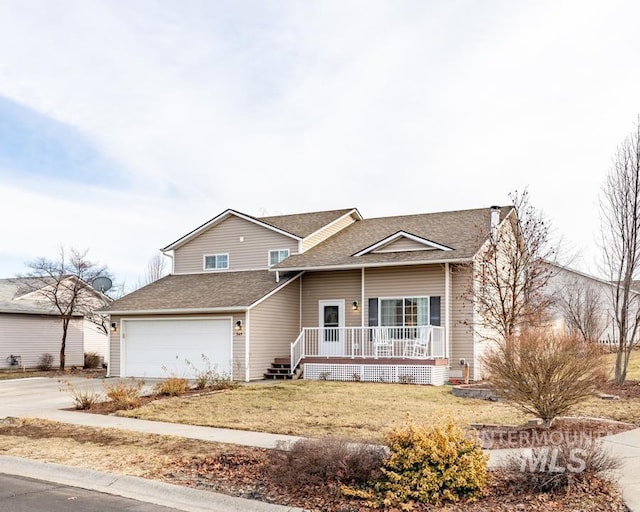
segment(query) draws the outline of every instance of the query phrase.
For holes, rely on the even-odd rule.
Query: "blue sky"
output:
[[[90,257],[110,266],[117,278],[133,285],[157,250],[229,207],[254,215],[356,207],[367,217],[479,207],[508,203],[508,192],[528,187],[532,199],[581,259],[575,262],[581,269],[597,272],[598,195],[617,145],[632,130],[640,109],[640,67],[636,66],[640,35],[636,28],[640,5],[632,1],[384,1],[380,0],[266,1],[192,1],[6,0],[0,3],[0,236],[0,278],[25,271],[23,263],[39,256],[54,256],[59,245],[88,249]]]

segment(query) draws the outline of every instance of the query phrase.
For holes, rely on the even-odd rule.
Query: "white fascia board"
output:
[[[260,221],[259,220],[237,211],[229,209],[210,220],[200,226],[174,242],[163,248],[160,250],[164,253],[171,250],[175,250],[211,227],[232,215],[236,216],[250,222],[296,240],[301,240],[301,237],[297,236],[285,231]]]
[[[453,249],[447,246],[442,245],[429,240],[404,231],[398,231],[392,235],[354,254],[353,256],[361,256],[374,251],[379,248],[389,244],[401,238],[407,238],[411,240],[424,245],[430,248],[446,251],[452,251]]]
[[[297,280],[304,272],[300,272],[299,274],[283,283],[283,284],[272,290],[268,293],[251,304],[246,310],[249,311],[278,292],[285,287],[291,283]]]
[[[456,264],[470,263],[474,260],[470,257],[466,258],[459,258],[436,260],[427,260],[396,262],[375,262],[363,264],[352,264],[330,265],[311,267],[283,268],[279,268],[280,272],[295,271],[315,271],[334,270],[357,269],[363,268],[386,267],[416,265],[422,265],[445,264],[445,263]]]
[[[112,311],[96,311],[101,313],[108,314],[112,316],[122,316],[145,315],[180,315],[189,314],[224,313],[245,312],[249,309],[245,306],[242,307],[226,307],[204,308],[167,309],[157,310],[134,310]]]
[[[353,209],[346,213],[329,223],[323,226],[312,233],[304,237],[301,242],[305,240],[314,236],[320,232],[337,223],[346,217],[350,216],[355,215],[358,220],[363,220],[362,216],[357,209]]]

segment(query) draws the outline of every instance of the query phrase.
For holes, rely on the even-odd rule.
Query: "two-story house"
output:
[[[171,274],[114,302],[111,306],[110,376],[162,377],[172,372],[189,378],[189,363],[201,366],[203,353],[219,372],[231,374],[235,380],[262,380],[274,362],[287,364],[305,378],[443,384],[449,377],[461,377],[466,369],[473,380],[482,377],[479,359],[486,343],[473,331],[472,268],[492,229],[511,229],[515,210],[511,207],[489,208],[366,219],[355,209],[348,209],[258,218],[228,209],[161,250],[172,258]]]

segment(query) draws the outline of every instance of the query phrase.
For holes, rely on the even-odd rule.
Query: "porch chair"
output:
[[[428,326],[419,326],[417,329],[417,337],[413,346],[413,350],[412,357],[428,357],[431,352],[432,330],[432,326],[426,325]]]
[[[385,356],[390,358],[393,354],[393,341],[390,335],[389,329],[386,327],[376,327],[373,332],[373,341],[374,353],[375,357]]]

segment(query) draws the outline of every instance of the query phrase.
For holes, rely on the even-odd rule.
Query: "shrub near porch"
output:
[[[349,383],[299,380],[270,384],[246,385],[234,390],[194,397],[173,398],[155,402],[131,411],[122,411],[120,415],[152,420],[307,436],[339,435],[362,439],[381,440],[387,431],[404,423],[409,415],[418,424],[432,424],[446,418],[452,418],[464,423],[521,424],[527,417],[502,403],[453,397],[450,386],[435,387],[412,385],[365,383]]]

